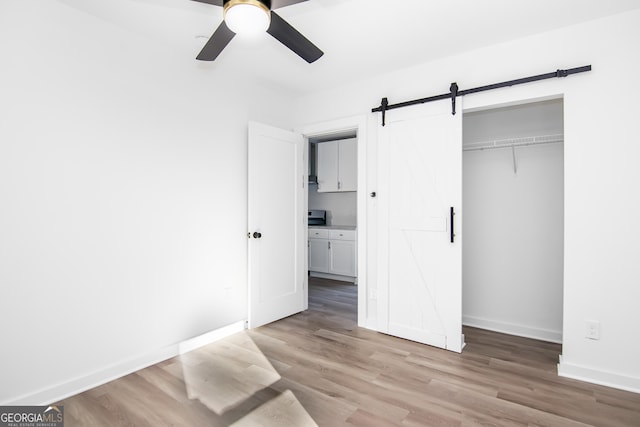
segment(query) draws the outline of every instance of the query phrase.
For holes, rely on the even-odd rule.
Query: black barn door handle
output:
[[[450,242],[453,243],[454,243],[455,234],[454,231],[454,217],[455,213],[454,211],[454,207],[450,207]]]

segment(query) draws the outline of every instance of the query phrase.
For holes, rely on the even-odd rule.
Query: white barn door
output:
[[[387,126],[380,127],[379,137],[379,258],[378,311],[381,332],[461,353],[463,345],[461,304],[462,300],[461,224],[462,200],[462,114],[451,115],[450,105],[444,101],[387,112]],[[456,237],[451,243],[452,226]],[[455,213],[451,222],[451,207]]]
[[[248,321],[251,329],[302,311],[307,308],[306,291],[306,211],[304,198],[306,171],[304,167],[304,140],[302,135],[257,123],[250,123],[248,143],[248,210],[249,306]]]

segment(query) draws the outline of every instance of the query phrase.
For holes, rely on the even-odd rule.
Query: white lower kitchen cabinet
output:
[[[355,277],[356,275],[356,248],[355,241],[330,240],[329,261],[329,273]]]
[[[347,227],[336,228],[325,227],[321,228],[309,228],[309,270],[312,274],[321,277],[334,278],[340,280],[346,280],[350,281],[355,279],[357,275],[357,256],[356,233],[354,229],[344,229]]]
[[[309,250],[309,256],[308,267],[310,271],[315,271],[327,273],[329,270],[329,252],[328,247],[329,243],[328,239],[310,238],[308,242]]]

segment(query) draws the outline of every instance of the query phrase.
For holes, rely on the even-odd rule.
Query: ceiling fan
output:
[[[253,29],[258,28],[264,30],[310,64],[322,56],[323,52],[272,10],[303,2],[308,0],[193,0],[199,2],[224,7],[224,19],[197,57],[198,60],[207,61],[214,61],[222,51],[238,32],[243,30],[242,26],[246,23],[253,24]]]

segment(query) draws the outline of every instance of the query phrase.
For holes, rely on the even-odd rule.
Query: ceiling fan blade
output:
[[[200,2],[222,7],[223,5],[223,0],[192,0],[195,1]]]
[[[304,2],[309,0],[271,0],[271,8],[274,9],[280,8],[299,3]],[[200,2],[222,7],[225,0],[192,0],[195,1]]]
[[[303,2],[308,1],[309,0],[271,0],[271,8],[276,9],[284,7]],[[200,2],[222,7],[225,0],[192,0],[195,1]]]
[[[228,28],[224,21],[223,21],[205,45],[199,54],[196,59],[204,61],[214,61],[222,51],[234,37],[235,33]]]
[[[291,50],[309,63],[314,62],[321,57],[324,53],[282,18],[273,11],[271,13],[271,23],[267,31],[271,35]]]
[[[271,9],[276,9],[284,7],[303,2],[307,1],[309,0],[272,0],[271,3]]]

